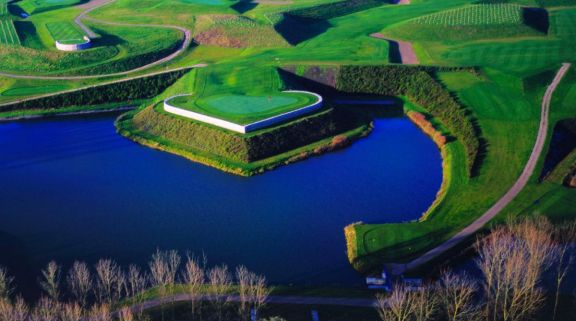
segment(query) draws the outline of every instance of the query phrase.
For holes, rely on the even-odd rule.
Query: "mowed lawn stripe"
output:
[[[52,37],[56,41],[62,43],[73,44],[82,43],[85,41],[84,38],[85,35],[81,32],[72,24],[68,22],[56,22],[52,23],[47,23],[46,26]]]
[[[0,37],[0,43],[10,45],[19,45],[20,43],[17,33],[13,24],[11,20],[5,19],[0,19],[0,30],[1,28]]]

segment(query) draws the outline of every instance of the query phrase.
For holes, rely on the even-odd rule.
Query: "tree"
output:
[[[158,250],[153,254],[149,265],[151,276],[152,285],[158,288],[160,296],[161,301],[165,300],[167,293],[167,288],[170,283],[171,274],[167,253]],[[163,303],[161,306],[161,312],[162,320],[164,320],[164,316]]]
[[[135,300],[135,303],[140,304],[143,299],[143,293],[148,283],[148,279],[146,275],[142,273],[139,267],[135,265],[130,265],[128,270],[127,281],[127,295],[131,298]],[[137,311],[139,317],[141,317],[143,310],[139,308]]]
[[[245,319],[246,317],[249,305],[250,285],[252,276],[250,271],[244,266],[240,266],[236,268],[236,279],[238,283],[239,301],[240,299],[239,306],[239,313],[242,319]]]
[[[572,222],[556,228],[555,228],[552,236],[556,244],[555,255],[556,259],[555,292],[552,321],[556,321],[561,286],[573,265],[575,261],[576,226],[576,222]]]
[[[208,277],[210,287],[211,301],[216,311],[218,321],[222,321],[223,316],[225,308],[229,301],[228,292],[230,290],[232,283],[232,279],[229,272],[227,265],[223,265],[212,268],[209,272]]]
[[[60,294],[60,267],[55,261],[51,261],[43,271],[42,269],[42,276],[39,283],[42,289],[53,301],[58,302]]]
[[[92,283],[91,274],[88,267],[85,262],[81,262],[75,261],[72,266],[68,273],[67,280],[68,286],[70,293],[75,300],[79,303],[82,308],[86,307],[88,297],[90,292],[92,288]]]
[[[46,297],[42,297],[39,301],[36,306],[33,310],[30,316],[30,321],[57,321],[59,317],[60,311],[60,304],[56,301],[51,298]]]
[[[269,287],[268,289],[266,278],[264,276],[255,274],[251,272],[249,275],[249,283],[248,294],[249,302],[252,306],[256,314],[264,307],[269,296],[271,291]]]
[[[488,236],[478,241],[475,246],[479,255],[477,263],[485,277],[484,288],[487,303],[484,317],[488,320],[519,321],[529,319],[543,306],[545,297],[540,285],[543,273],[550,268],[555,258],[555,246],[552,240],[553,228],[549,222],[541,217],[536,219],[527,219],[517,222],[510,221],[506,226],[498,227]]]
[[[95,266],[96,272],[96,285],[95,289],[97,301],[99,304],[106,303],[109,307],[113,302],[117,293],[117,289],[121,276],[121,271],[117,264],[113,261],[109,259],[102,259],[97,262]]]
[[[61,314],[60,319],[63,321],[82,321],[83,319],[83,308],[79,303],[73,302],[75,303],[69,303],[63,304],[60,313]]]
[[[89,320],[92,321],[112,321],[112,317],[110,311],[110,307],[106,304],[95,304],[91,309],[89,315]]]
[[[127,307],[123,307],[125,308],[120,309],[118,313],[118,317],[119,321],[133,321],[134,319],[134,317],[131,309]]]
[[[7,269],[1,266],[0,267],[0,300],[4,299],[8,300],[14,290],[13,284],[14,280],[14,278],[8,275]]]
[[[446,318],[449,321],[468,321],[477,319],[479,315],[479,308],[474,302],[474,295],[477,291],[477,284],[465,275],[458,275],[451,272],[447,272],[442,276],[438,294],[443,306]]]
[[[405,286],[401,284],[396,284],[389,296],[382,294],[377,294],[377,311],[380,317],[384,321],[408,321],[412,319],[415,313],[414,296],[409,292]]]
[[[194,319],[199,305],[202,292],[202,288],[205,282],[205,271],[200,265],[196,258],[192,257],[189,255],[185,264],[182,279],[184,283],[187,287],[187,291],[190,299],[191,305],[191,310],[192,318]]]

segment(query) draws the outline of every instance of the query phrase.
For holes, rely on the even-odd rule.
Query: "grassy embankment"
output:
[[[147,146],[170,152],[207,165],[232,173],[245,176],[252,175],[337,148],[344,146],[353,140],[366,134],[370,129],[369,120],[353,115],[343,114],[330,108],[325,108],[315,113],[268,128],[245,134],[239,134],[217,127],[164,112],[161,103],[164,98],[184,92],[202,92],[209,95],[215,92],[224,92],[229,88],[232,93],[253,92],[254,83],[260,83],[258,91],[277,92],[280,84],[277,73],[270,68],[239,68],[227,73],[224,67],[201,69],[189,74],[160,96],[156,97],[150,105],[125,115],[117,121],[118,130],[121,134]],[[274,77],[259,77],[274,74]]]

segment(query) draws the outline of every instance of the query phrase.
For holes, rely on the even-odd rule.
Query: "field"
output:
[[[85,42],[86,40],[84,39],[85,35],[78,30],[73,24],[66,22],[55,22],[53,23],[48,23],[46,26],[48,29],[54,40],[59,42],[63,44],[80,44]]]
[[[316,97],[311,95],[298,93],[272,93],[262,96],[231,95],[227,94],[197,98],[190,96],[186,96],[176,97],[168,102],[175,106],[214,117],[226,120],[243,125],[265,119],[309,105],[317,101]]]
[[[0,0],[0,17],[9,15],[8,8],[8,4],[7,0]]]
[[[522,23],[522,6],[511,4],[488,4],[484,5],[476,5],[450,10],[443,11],[439,13],[428,15],[414,20],[417,24],[428,25],[454,26],[485,25],[496,24],[500,25],[505,24],[517,24]]]
[[[12,20],[8,19],[0,19],[0,44],[13,45],[20,45],[20,41]]]

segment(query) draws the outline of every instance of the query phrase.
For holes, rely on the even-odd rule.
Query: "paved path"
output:
[[[501,198],[486,212],[474,222],[445,242],[436,247],[410,262],[406,264],[395,264],[391,265],[392,273],[398,275],[404,273],[405,271],[414,269],[428,262],[449,250],[462,241],[473,235],[510,203],[521,191],[525,187],[533,173],[543,150],[546,141],[549,124],[549,117],[550,101],[555,90],[563,77],[571,66],[569,63],[564,63],[547,89],[543,98],[541,106],[541,116],[539,129],[535,143],[528,161],[523,171],[518,179],[505,195]]]
[[[268,304],[280,304],[303,305],[333,305],[338,306],[361,307],[370,308],[377,307],[377,303],[376,299],[366,298],[345,298],[323,297],[295,296],[281,296],[270,296],[266,302]],[[143,302],[143,303],[134,305],[131,307],[133,311],[137,311],[146,310],[160,306],[163,304],[177,302],[189,302],[191,297],[187,294],[178,294],[162,299],[155,299]],[[239,302],[240,298],[236,295],[227,296],[229,302]],[[213,299],[213,296],[205,295],[199,298],[199,300],[204,301],[209,301]]]
[[[412,43],[405,41],[397,40],[386,38],[383,34],[379,33],[374,33],[369,36],[374,38],[384,40],[389,42],[389,43],[397,45],[398,47],[400,58],[400,63],[404,64],[413,65],[419,64],[419,61],[414,50]]]
[[[98,36],[81,22],[82,19],[88,19],[95,22],[103,24],[119,26],[135,27],[166,28],[175,29],[184,33],[184,40],[178,49],[173,53],[168,56],[161,59],[137,68],[122,72],[96,75],[70,76],[49,76],[29,75],[5,73],[0,72],[0,77],[5,77],[19,79],[63,80],[78,80],[83,79],[106,78],[126,75],[147,69],[152,67],[172,60],[186,50],[192,41],[192,34],[190,30],[179,26],[171,25],[147,24],[133,24],[110,22],[86,17],[87,14],[96,9],[111,3],[116,0],[93,0],[81,6],[86,9],[75,18],[75,22],[92,38]],[[199,64],[194,67],[205,66],[204,64]]]

